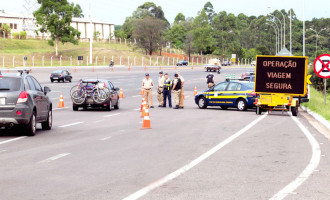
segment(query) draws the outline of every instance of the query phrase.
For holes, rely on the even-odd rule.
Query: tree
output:
[[[59,0],[55,1],[51,0],[38,0],[39,5],[40,3],[40,8],[33,13],[33,14],[36,19],[37,26],[40,27],[39,30],[42,33],[51,33],[51,38],[48,42],[51,46],[55,45],[56,56],[58,56],[58,43],[60,42],[63,44],[69,42],[74,44],[78,44],[78,40],[75,39],[75,37],[80,38],[80,33],[70,25],[73,17],[75,13],[75,9],[79,9],[73,4],[69,4],[67,0]]]
[[[193,34],[192,32],[188,32],[186,37],[184,49],[188,56],[189,60],[191,60],[192,47],[193,43]]]
[[[74,8],[74,17],[81,18],[83,18],[84,17],[83,12],[79,4],[78,3],[75,7],[73,4],[71,4]]]
[[[159,49],[159,47],[162,42],[162,34],[166,27],[166,23],[162,20],[156,19],[152,17],[146,17],[146,18],[138,20],[135,23],[135,28],[133,34],[134,38],[136,38],[137,42],[137,46],[145,50],[146,54],[152,55],[154,51]]]
[[[176,17],[175,18],[174,23],[176,24],[182,22],[180,21],[185,21],[185,17],[182,13],[178,13]]]
[[[9,25],[4,23],[3,23],[0,28],[0,34],[3,38],[4,35],[2,34],[5,34],[5,37],[8,37],[11,32],[11,29]]]
[[[212,3],[208,1],[204,6],[204,9],[208,17],[210,23],[212,22],[215,15],[215,13],[213,9],[214,9]]]

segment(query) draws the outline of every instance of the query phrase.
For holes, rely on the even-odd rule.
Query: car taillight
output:
[[[20,116],[22,114],[21,111],[17,111],[17,115]]]
[[[60,78],[62,75],[63,74],[60,74]]]
[[[54,75],[52,74],[49,76],[52,77]]]
[[[249,94],[251,95],[255,95],[257,94],[253,91]]]
[[[17,102],[17,104],[21,103],[25,103],[27,101],[28,97],[28,93],[26,91],[22,91],[19,96]]]
[[[105,88],[106,87],[106,83],[104,83],[103,87]]]

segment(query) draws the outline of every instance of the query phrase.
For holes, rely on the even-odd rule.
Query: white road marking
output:
[[[114,114],[103,116],[106,117],[110,117],[120,115],[120,113],[116,113],[118,114]]]
[[[184,98],[189,98],[191,96],[187,96]]]
[[[113,137],[114,136],[108,136],[110,137],[106,137],[98,140],[104,141],[109,139]]]
[[[76,122],[74,123],[73,123],[65,125],[60,126],[58,127],[63,128],[76,125],[84,123],[85,122]]]
[[[103,119],[101,120],[95,121],[94,123],[102,122],[106,120]]]
[[[24,136],[20,137],[7,140],[0,142],[0,145],[3,144],[11,142],[22,139],[27,137],[28,136]]]
[[[134,111],[138,111],[142,109],[140,108],[136,109],[134,109]]]
[[[304,125],[295,117],[290,114],[292,119],[295,121],[298,126],[308,139],[312,149],[312,155],[311,159],[309,163],[302,173],[293,181],[273,196],[270,200],[280,200],[285,198],[288,194],[292,194],[294,190],[298,188],[302,183],[308,179],[308,178],[314,171],[317,167],[320,161],[321,156],[321,152],[320,147],[317,141],[316,140]]]
[[[161,186],[167,182],[172,180],[183,174],[191,169],[224,147],[240,136],[251,128],[268,115],[263,115],[258,118],[233,135],[229,137],[208,151],[186,165],[166,176],[160,179],[155,182],[150,184],[142,189],[137,191],[131,195],[123,199],[124,200],[134,200],[138,199],[143,196],[155,189]]]
[[[52,109],[53,111],[56,110],[60,110],[67,109],[69,107],[66,107],[62,108],[56,108]]]
[[[141,96],[142,95],[137,95],[135,96],[131,96],[134,98]]]
[[[7,151],[5,150],[0,150],[0,153],[5,152]]]
[[[55,156],[51,157],[37,163],[47,163],[58,159],[64,157],[68,155],[70,155],[70,153],[61,153],[63,154],[59,154]]]

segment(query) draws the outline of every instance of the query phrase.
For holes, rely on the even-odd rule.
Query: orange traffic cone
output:
[[[162,68],[160,64],[160,66],[160,71]]]
[[[145,112],[144,120],[143,121],[142,128],[140,129],[151,129],[150,122],[150,118],[148,109],[146,109]]]
[[[182,90],[182,95],[184,101],[185,99],[184,90],[183,92]]]
[[[123,91],[121,87],[120,90],[119,98],[124,98]]]
[[[144,95],[144,89],[145,88],[141,87],[140,95]]]
[[[142,111],[140,118],[141,116],[141,118],[144,117],[146,113],[145,112],[146,109],[148,109],[148,105],[145,99],[144,99]]]
[[[29,73],[32,73],[32,68],[30,67]]]
[[[63,95],[61,92],[60,97],[58,108],[64,108],[64,104]]]
[[[9,73],[9,68],[7,68],[7,73]]]
[[[197,87],[195,86],[194,92],[194,96],[198,95],[197,94]]]
[[[78,71],[76,69],[76,65],[74,71],[74,72]]]
[[[114,67],[112,67],[111,69],[112,73],[114,71]]]
[[[128,71],[130,71],[130,66],[129,64]]]
[[[146,71],[146,66],[145,64],[144,71]]]
[[[92,72],[94,72],[94,65],[92,68]]]
[[[144,102],[145,100],[143,96],[142,100],[140,112],[144,111],[143,110]]]

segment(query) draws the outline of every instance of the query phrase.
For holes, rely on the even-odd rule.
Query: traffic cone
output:
[[[185,98],[184,91],[182,91],[183,100],[185,100]]]
[[[141,130],[144,129],[151,129],[150,122],[150,118],[148,109],[145,109],[145,114]]]
[[[94,65],[92,68],[92,72],[94,72]]]
[[[64,103],[63,96],[63,92],[62,94],[61,92],[60,97],[58,108],[64,108]]]
[[[7,68],[7,73],[9,73],[9,68]]]
[[[146,66],[145,64],[144,71],[146,71]]]
[[[140,117],[143,118],[145,115],[145,111],[147,108],[147,104],[145,100],[145,98],[142,104],[142,112]]]
[[[197,94],[197,87],[195,86],[194,92],[194,96],[198,95]]]
[[[76,69],[76,65],[74,71],[74,72],[78,71]]]
[[[145,100],[143,96],[142,100],[140,112],[144,111],[143,110],[144,102]]]
[[[30,67],[29,73],[32,73],[32,68]]]
[[[160,64],[160,66],[160,71],[162,68]]]
[[[111,67],[111,71],[113,72],[114,71],[114,67]]]
[[[145,88],[141,87],[140,95],[144,95],[144,89]]]
[[[120,90],[119,98],[124,98],[123,91],[121,87]]]
[[[129,64],[128,71],[130,71],[130,66]]]

